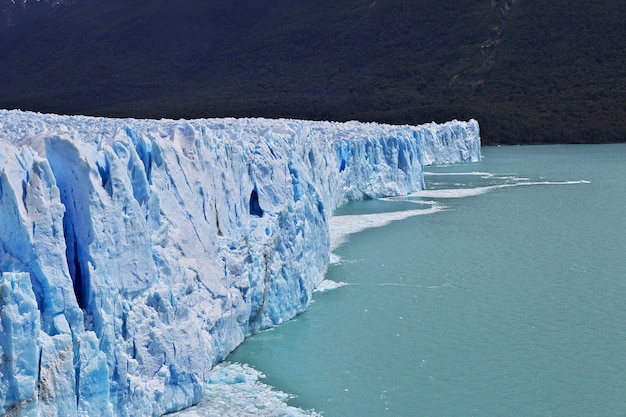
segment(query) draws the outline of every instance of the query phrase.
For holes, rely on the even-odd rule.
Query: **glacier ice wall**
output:
[[[0,413],[23,416],[156,416],[198,403],[213,365],[221,360],[250,334],[286,320],[307,309],[314,287],[321,281],[329,260],[328,220],[335,207],[349,200],[404,194],[423,188],[423,165],[475,161],[481,156],[477,121],[416,126],[253,119],[157,120],[112,119],[48,115],[0,109]]]

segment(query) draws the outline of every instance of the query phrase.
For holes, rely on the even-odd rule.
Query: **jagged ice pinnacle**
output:
[[[329,219],[336,207],[349,200],[406,194],[423,188],[423,165],[475,161],[481,156],[477,121],[405,126],[352,122],[345,123],[254,119],[148,120],[73,117],[0,110],[0,414],[23,416],[157,416],[198,403],[213,366],[242,342],[245,336],[290,319],[307,308],[314,288],[322,279],[329,261]]]

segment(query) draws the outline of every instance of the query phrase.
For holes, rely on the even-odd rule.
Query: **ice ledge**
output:
[[[1,320],[0,409],[5,414],[31,416],[156,416],[197,403],[214,364],[221,360],[249,334],[285,321],[307,308],[313,290],[322,279],[329,260],[328,221],[335,207],[347,200],[405,194],[423,188],[423,165],[475,161],[481,156],[477,121],[405,126],[352,122],[345,123],[255,119],[156,120],[113,119],[50,115],[0,110],[0,274],[0,316]]]

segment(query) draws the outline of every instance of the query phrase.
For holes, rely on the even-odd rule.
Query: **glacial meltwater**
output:
[[[336,288],[316,293],[311,309],[290,322],[248,338],[228,359],[234,365],[222,364],[202,404],[187,415],[299,415],[319,413],[326,417],[407,416],[441,417],[482,416],[626,416],[626,144],[505,147],[486,147],[480,163],[429,168],[426,177],[427,190],[405,197],[351,203],[337,210],[332,225],[335,261],[328,270],[326,287]]]

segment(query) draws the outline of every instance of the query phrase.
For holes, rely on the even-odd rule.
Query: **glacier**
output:
[[[254,119],[143,120],[51,115],[0,109],[0,414],[15,416],[158,416],[199,403],[212,369],[248,335],[288,320],[306,309],[329,264],[329,222],[335,208],[349,200],[404,195],[424,188],[423,166],[480,160],[480,128],[475,120],[413,126],[384,125],[376,123]]]

